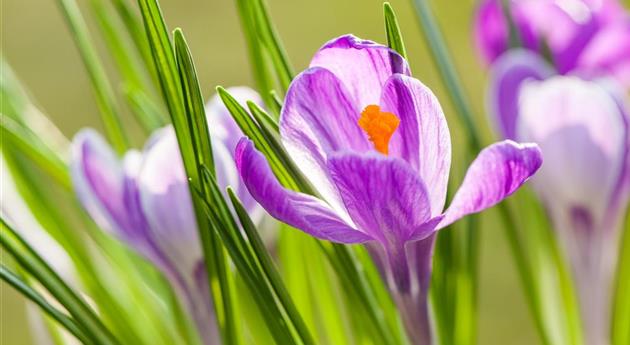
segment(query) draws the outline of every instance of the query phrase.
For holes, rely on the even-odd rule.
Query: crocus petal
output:
[[[513,34],[518,37],[520,47],[534,51],[540,51],[540,37],[542,33],[538,25],[544,21],[537,22],[535,17],[533,21],[531,16],[534,12],[539,16],[543,13],[547,16],[545,20],[562,15],[557,8],[553,8],[553,3],[546,1],[529,1],[513,2],[509,4],[510,8],[511,24],[506,16],[506,11],[503,7],[502,0],[483,0],[480,4],[476,15],[474,31],[476,46],[482,57],[487,64],[492,63],[505,52],[512,48],[510,44],[510,24],[517,31]]]
[[[337,153],[330,158],[328,164],[334,182],[352,219],[359,228],[378,240],[388,249],[389,245],[404,244],[421,229],[425,232],[424,237],[429,235],[434,229],[427,229],[423,226],[431,217],[431,208],[428,192],[425,184],[416,172],[403,160],[396,158],[390,158],[375,154]]]
[[[463,182],[445,213],[445,217],[438,227],[442,228],[452,223],[465,215],[478,212],[496,204],[513,193],[531,176],[538,170],[542,163],[541,151],[536,144],[520,144],[507,140],[491,145],[484,149],[472,163],[467,172]]]
[[[330,158],[328,164],[333,179],[351,217],[358,227],[380,242],[384,250],[389,266],[392,280],[398,291],[407,293],[413,286],[405,250],[405,243],[413,239],[421,240],[433,234],[437,221],[431,221],[431,207],[427,188],[417,172],[404,161],[398,158],[390,158],[375,154],[337,153]]]
[[[490,114],[499,132],[507,139],[515,139],[516,131],[516,125],[518,114],[518,97],[520,89],[524,81],[529,80],[541,80],[553,74],[553,69],[538,55],[532,52],[525,50],[514,50],[503,54],[493,65],[490,73],[491,77],[488,90],[488,106]]]
[[[491,63],[506,50],[508,49],[509,27],[499,0],[484,0],[479,5],[475,20],[474,35],[477,48],[486,63]]]
[[[435,95],[417,79],[399,74],[395,74],[387,80],[383,89],[381,104],[383,111],[392,112],[400,118],[400,124],[390,140],[389,153],[391,157],[399,157],[406,161],[418,172],[428,189],[433,217],[439,215],[444,207],[451,160],[451,149],[450,134],[443,111]]]
[[[72,154],[71,173],[75,191],[82,205],[98,225],[105,230],[125,238],[129,236],[131,225],[124,203],[124,185],[125,175],[122,165],[115,153],[105,140],[95,130],[85,129],[76,134],[72,143]]]
[[[328,70],[321,68],[309,68],[296,77],[289,88],[280,118],[280,131],[284,146],[297,165],[308,178],[325,200],[339,213],[344,213],[340,199],[330,180],[326,166],[327,156],[333,152],[345,149],[349,149],[361,152],[366,151],[371,147],[366,136],[357,124],[361,111],[351,99],[346,89],[336,77]]]
[[[394,73],[401,73],[411,75],[407,62],[397,53],[387,47],[368,40],[362,40],[352,35],[344,35],[325,44],[315,55],[311,61],[310,67],[322,67],[334,73],[348,90],[352,100],[362,109],[369,104],[378,104],[381,94],[381,88],[385,81]]]
[[[168,261],[174,264],[184,277],[192,276],[195,267],[202,257],[197,234],[197,228],[189,189],[174,131],[170,126],[163,137],[153,145],[145,153],[145,157],[137,179],[140,195],[140,200],[144,214],[149,225],[150,236],[161,251],[168,257]]]
[[[630,86],[630,20],[625,20],[617,23],[606,26],[595,35],[584,50],[580,55],[577,64],[580,69],[590,71],[601,74],[608,74],[613,76],[620,82],[627,86]]]
[[[372,237],[350,226],[341,219],[330,207],[320,200],[311,196],[286,189],[278,182],[264,156],[254,148],[253,142],[243,137],[237,146],[236,155],[237,168],[245,184],[252,195],[267,211],[271,216],[283,222],[318,238],[340,243],[360,243],[370,241]]]
[[[530,82],[524,86],[521,96],[521,116],[519,120],[519,139],[537,141],[541,146],[546,162],[545,166],[533,181],[534,185],[551,207],[569,210],[576,207],[586,210],[591,221],[598,225],[605,216],[605,211],[609,209],[610,200],[617,187],[622,174],[627,153],[627,129],[623,113],[616,101],[604,88],[594,82],[585,81],[575,77],[566,77],[558,76],[542,82]]]

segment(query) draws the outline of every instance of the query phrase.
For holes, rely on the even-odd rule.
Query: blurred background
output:
[[[66,136],[70,137],[79,129],[87,126],[102,129],[88,78],[62,15],[55,0],[1,0],[2,53],[43,111],[53,120]],[[213,94],[215,86],[253,85],[246,49],[234,3],[229,0],[160,0],[169,28],[181,27],[185,33],[195,59],[204,96],[208,99]],[[303,69],[314,52],[329,39],[347,33],[384,43],[385,39],[381,0],[325,0],[311,1],[267,0],[270,12],[296,71]],[[479,299],[479,344],[532,344],[538,341],[516,277],[515,267],[503,231],[497,225],[492,210],[481,217],[481,247]],[[473,49],[471,37],[475,0],[433,0],[432,4],[475,111],[485,145],[495,139],[486,121],[484,106],[485,71]],[[459,158],[465,152],[463,134],[422,38],[411,4],[406,0],[391,0],[400,22],[414,75],[435,91],[445,109],[453,139],[455,179],[460,179],[466,162]],[[0,344],[13,345],[34,344],[26,316],[24,300],[7,285],[1,283]],[[134,144],[140,148],[144,140],[136,124],[129,120],[125,122],[136,134]],[[94,37],[100,39],[89,11],[84,11]],[[112,80],[116,81],[111,60],[104,59],[110,68]],[[85,9],[87,0],[77,0]],[[98,40],[99,47],[104,53],[104,45]]]

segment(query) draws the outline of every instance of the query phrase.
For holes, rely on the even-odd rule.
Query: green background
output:
[[[2,53],[42,108],[69,138],[79,129],[86,126],[101,128],[90,84],[68,29],[54,0],[2,0]],[[161,0],[162,8],[170,28],[181,27],[185,32],[197,65],[204,97],[210,98],[215,86],[253,85],[245,48],[234,3],[228,0]],[[304,68],[317,48],[333,37],[347,33],[385,43],[381,0],[329,0],[309,1],[267,0],[273,19],[296,70]],[[532,344],[538,341],[522,297],[515,270],[502,230],[496,226],[492,210],[482,217],[480,230],[482,239],[480,273],[479,344]],[[492,142],[493,138],[484,114],[484,91],[486,84],[484,69],[473,49],[471,37],[474,0],[434,0],[432,4],[475,111],[485,144]],[[440,99],[447,115],[453,138],[455,178],[459,177],[465,162],[457,158],[466,151],[461,132],[436,70],[429,57],[409,1],[391,1],[399,18],[414,75],[434,90]],[[33,344],[31,331],[27,323],[23,299],[1,282],[0,343],[8,345]],[[136,135],[134,145],[141,146],[144,139]],[[105,60],[114,79],[112,61]],[[130,120],[125,123],[139,133],[135,124]],[[98,34],[95,26],[90,22],[91,33]],[[86,9],[86,1],[79,0],[81,7]],[[103,45],[99,37],[98,44],[104,54]],[[94,20],[84,11],[89,22]]]

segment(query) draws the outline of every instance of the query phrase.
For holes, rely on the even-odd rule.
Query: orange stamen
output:
[[[367,133],[370,141],[372,141],[376,150],[384,155],[388,155],[388,147],[391,137],[397,128],[400,122],[400,119],[392,113],[386,112],[381,112],[379,105],[368,105],[362,112],[358,122],[359,126]]]

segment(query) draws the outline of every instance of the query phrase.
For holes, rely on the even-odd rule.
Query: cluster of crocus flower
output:
[[[218,336],[198,232],[189,189],[173,126],[169,126],[157,130],[149,139],[143,151],[129,150],[121,160],[104,139],[94,130],[84,129],[75,136],[72,145],[72,177],[76,192],[83,206],[100,227],[112,233],[148,259],[159,268],[172,286],[183,306],[196,324],[204,344],[218,344]],[[258,220],[262,214],[260,208],[240,184],[233,157],[236,141],[242,134],[221,102],[217,95],[207,104],[206,111],[210,128],[218,183],[223,187],[232,186],[252,217]],[[259,96],[252,90],[245,88],[231,88],[230,92],[240,101],[252,100],[260,103]]]
[[[505,52],[516,47],[521,47],[545,56],[553,62],[559,74],[578,73],[583,76],[610,75],[626,85],[630,85],[630,17],[617,0],[482,0],[478,12],[475,28],[475,39],[481,55],[487,63],[492,63]]]
[[[444,210],[451,159],[451,147],[449,130],[439,102],[430,90],[418,80],[412,77],[406,60],[388,47],[347,35],[334,39],[323,46],[315,55],[309,67],[292,81],[282,108],[279,126],[283,144],[294,161],[317,191],[317,197],[286,189],[279,183],[262,154],[256,150],[252,142],[244,137],[238,145],[236,154],[237,166],[244,183],[254,198],[274,217],[315,237],[339,243],[373,243],[376,262],[380,262],[414,344],[430,344],[431,330],[427,302],[427,291],[430,275],[433,243],[436,232],[464,216],[492,206],[511,194],[541,166],[541,157],[538,147],[532,144],[521,144],[508,140],[494,144],[483,150],[471,165],[460,188],[448,208]]]
[[[511,1],[508,8],[503,8],[500,1],[487,0],[482,3],[477,19],[477,41],[482,55],[491,62],[488,95],[489,113],[500,135],[508,139],[533,141],[540,145],[546,163],[531,183],[543,203],[570,260],[581,307],[586,344],[608,344],[612,281],[617,259],[619,231],[628,202],[630,179],[630,139],[627,88],[630,65],[630,17],[615,0],[547,1]],[[521,47],[508,44],[508,36],[521,36]],[[549,50],[546,54],[542,47],[545,41]]]

